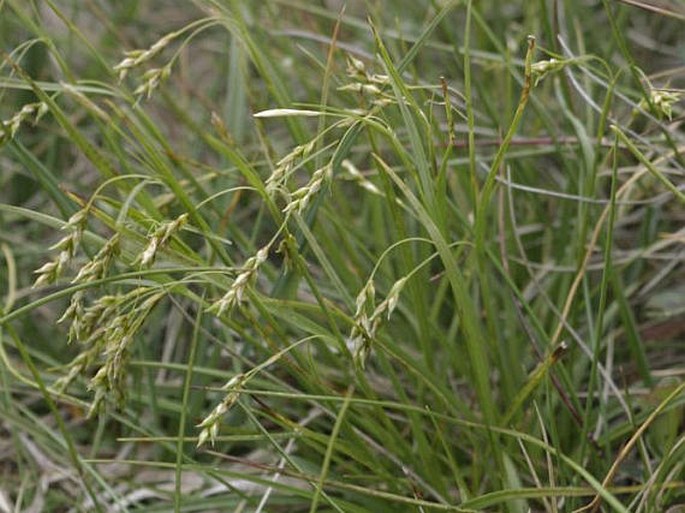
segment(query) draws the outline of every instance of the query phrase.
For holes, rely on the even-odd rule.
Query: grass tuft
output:
[[[682,20],[677,2],[359,1],[231,0],[91,2],[6,0],[0,4],[0,448],[0,511],[473,512],[676,512],[685,504],[684,266],[685,136],[683,129]]]

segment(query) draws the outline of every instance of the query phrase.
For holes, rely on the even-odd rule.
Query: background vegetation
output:
[[[593,511],[678,512],[685,502],[684,384],[685,137],[681,99],[685,50],[682,4],[604,1],[357,1],[239,0],[143,1],[3,0],[0,4],[0,250],[0,511],[249,511],[266,512]]]

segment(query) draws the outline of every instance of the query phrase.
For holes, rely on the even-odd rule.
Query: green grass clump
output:
[[[685,133],[683,127],[682,20],[677,3],[440,1],[348,2],[201,0],[190,2],[0,1],[0,185],[0,511],[217,511],[296,512],[561,511],[676,512],[685,505],[684,274]]]

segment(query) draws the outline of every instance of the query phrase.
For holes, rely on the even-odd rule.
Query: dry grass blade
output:
[[[644,9],[648,11],[685,21],[685,9],[677,3],[653,2],[646,2],[643,0],[618,0],[619,2]]]

